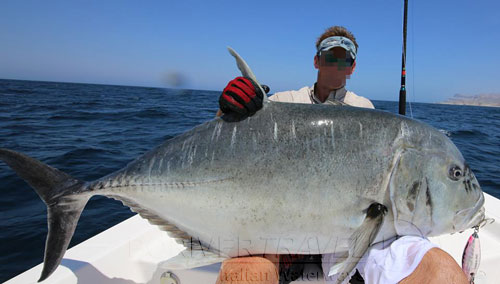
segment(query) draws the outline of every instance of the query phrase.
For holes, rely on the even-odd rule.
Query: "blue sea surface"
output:
[[[217,110],[219,92],[195,90],[181,90],[119,86],[8,80],[0,80],[0,147],[19,151],[46,163],[81,180],[91,181],[121,168],[141,154],[164,141],[213,118]],[[0,238],[2,244],[0,248],[0,281],[4,281],[42,262],[47,230],[46,207],[34,191],[5,164],[0,161]],[[413,103],[412,108],[413,117],[426,122],[441,130],[450,137],[460,150],[476,175],[484,191],[500,198],[500,108]],[[77,244],[134,215],[131,211],[119,202],[105,197],[97,196],[91,199],[83,212],[70,246]],[[374,101],[375,108],[397,113],[398,102]]]

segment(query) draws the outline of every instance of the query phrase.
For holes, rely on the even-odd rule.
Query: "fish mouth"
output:
[[[479,225],[485,218],[484,197],[483,193],[481,193],[479,198],[476,203],[473,207],[458,211],[455,215],[453,221],[453,226],[455,231],[462,231]]]

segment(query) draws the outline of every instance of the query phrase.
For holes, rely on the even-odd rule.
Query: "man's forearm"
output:
[[[431,284],[444,283],[468,284],[467,278],[455,260],[446,252],[438,248],[432,248],[425,254],[417,268],[408,276],[399,282],[401,284],[414,284],[427,283]]]

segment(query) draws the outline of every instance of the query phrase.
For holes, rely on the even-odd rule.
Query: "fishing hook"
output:
[[[484,218],[483,220],[478,223],[479,224],[473,227],[476,230],[480,229],[478,228],[482,228],[486,225],[487,225],[491,224],[495,222],[495,219],[493,218]]]

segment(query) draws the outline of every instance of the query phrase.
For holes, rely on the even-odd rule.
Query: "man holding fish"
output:
[[[61,263],[86,204],[92,196],[100,195],[119,200],[184,246],[185,250],[158,265],[164,269],[190,269],[224,261],[218,282],[278,283],[277,262],[284,271],[298,261],[308,261],[309,255],[322,255],[322,266],[328,282],[344,283],[357,268],[368,283],[466,283],[465,275],[451,257],[431,244],[425,237],[460,232],[480,225],[485,220],[484,195],[475,176],[458,149],[446,135],[429,125],[413,119],[363,107],[372,107],[369,101],[341,89],[348,75],[352,73],[357,51],[355,41],[347,35],[327,34],[325,39],[320,39],[315,60],[318,71],[318,81],[313,90],[282,95],[284,99],[309,99],[308,104],[272,102],[268,99],[250,68],[236,52],[229,48],[244,78],[239,78],[224,90],[220,103],[224,116],[207,122],[167,141],[136,159],[123,168],[93,181],[80,180],[19,152],[0,148],[0,159],[30,184],[47,206],[48,231],[43,266],[39,282],[49,278]],[[474,239],[464,255],[464,260],[474,254]],[[276,255],[290,255],[290,260],[277,259]],[[473,262],[463,266],[473,272],[475,266]],[[343,104],[357,105],[362,107],[338,106]],[[332,103],[337,106],[311,105]],[[263,255],[270,260],[254,257]],[[281,281],[292,281],[282,276]]]
[[[357,271],[360,271],[367,283],[468,283],[461,269],[451,256],[431,243],[427,238],[418,236],[404,236],[395,238],[373,245],[356,267],[356,274],[352,277],[347,277],[344,284],[351,278],[351,283],[364,283]],[[374,109],[371,101],[345,89],[346,81],[355,70],[358,45],[352,33],[340,26],[334,26],[327,29],[318,39],[316,43],[317,52],[314,58],[314,67],[318,70],[317,81],[313,86],[292,91],[278,92],[268,98],[273,101],[292,103],[346,105]],[[263,258],[255,257],[234,258],[224,261],[217,283],[233,283],[229,276],[239,271],[264,272],[268,277],[260,281],[264,283],[288,283],[302,276],[304,271],[304,263],[321,263],[326,283],[336,283],[340,271],[334,267],[342,255],[334,253],[313,256],[303,255],[283,255],[279,258],[273,255],[267,255]],[[228,121],[239,121],[255,114],[262,106],[264,95],[255,81],[245,77],[237,77],[228,83],[219,100],[220,108],[218,116],[224,115]],[[249,280],[237,283],[256,283]]]

